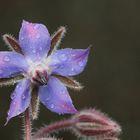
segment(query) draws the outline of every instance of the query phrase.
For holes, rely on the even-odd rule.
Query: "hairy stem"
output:
[[[70,127],[76,122],[72,120],[64,120],[66,121],[61,121],[53,123],[47,126],[40,129],[35,133],[34,137],[35,139],[39,138],[43,138],[46,134],[50,133],[59,129],[59,130],[62,129]]]
[[[30,114],[29,108],[25,111],[24,118],[24,125],[25,129],[24,127],[25,131],[25,140],[31,140],[31,127]]]

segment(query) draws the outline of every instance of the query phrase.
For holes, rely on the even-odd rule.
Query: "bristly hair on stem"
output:
[[[55,131],[70,127],[75,123],[73,120],[63,120],[65,121],[61,121],[53,123],[44,127],[43,127],[36,132],[33,137],[35,139],[41,138],[45,137],[45,135],[49,134]]]
[[[24,114],[24,140],[32,140],[32,126],[31,128],[32,124],[31,126],[30,113],[29,108],[27,108]]]

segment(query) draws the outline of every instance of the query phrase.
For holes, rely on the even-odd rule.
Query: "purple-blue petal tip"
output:
[[[49,52],[51,40],[50,35],[46,26],[42,24],[38,23],[33,23],[23,20],[22,22],[22,26],[19,33],[19,43],[23,53],[24,53],[25,56],[29,58],[33,61],[40,61],[43,57],[47,56],[48,50]]]

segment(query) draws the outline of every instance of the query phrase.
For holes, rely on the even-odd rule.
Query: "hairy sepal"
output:
[[[68,87],[76,90],[80,90],[83,89],[83,85],[82,87],[81,84],[75,80],[73,78],[59,75],[54,74],[53,76],[55,76],[57,78],[64,84]]]
[[[66,28],[64,26],[60,26],[62,27],[59,27],[57,31],[51,36],[51,46],[50,50],[48,54],[49,56],[53,51],[57,50],[57,48],[59,45],[66,32]]]
[[[15,51],[19,53],[23,54],[18,42],[12,35],[8,34],[4,34],[3,37],[3,39],[6,44],[9,48],[10,50]]]
[[[0,78],[0,86],[14,85],[16,83],[22,80],[24,77],[23,75],[18,75],[13,77],[7,78]]]

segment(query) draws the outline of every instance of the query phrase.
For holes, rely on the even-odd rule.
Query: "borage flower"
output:
[[[69,48],[57,50],[57,48],[65,32],[65,27],[60,27],[56,33],[51,37],[46,27],[42,24],[30,23],[26,21],[23,21],[22,26],[19,33],[19,42],[6,33],[3,37],[5,41],[10,47],[13,51],[0,52],[0,83],[6,85],[6,84],[17,83],[16,87],[14,91],[11,96],[12,101],[11,102],[10,108],[8,112],[7,123],[11,118],[23,113],[31,104],[32,112],[34,112],[36,101],[33,99],[37,98],[33,95],[38,95],[40,102],[46,106],[50,110],[57,113],[61,114],[70,113],[72,114],[77,112],[72,103],[72,101],[67,90],[66,86],[76,89],[80,89],[81,85],[70,77],[76,75],[83,71],[87,62],[89,52],[89,48],[85,49],[73,49]]]

